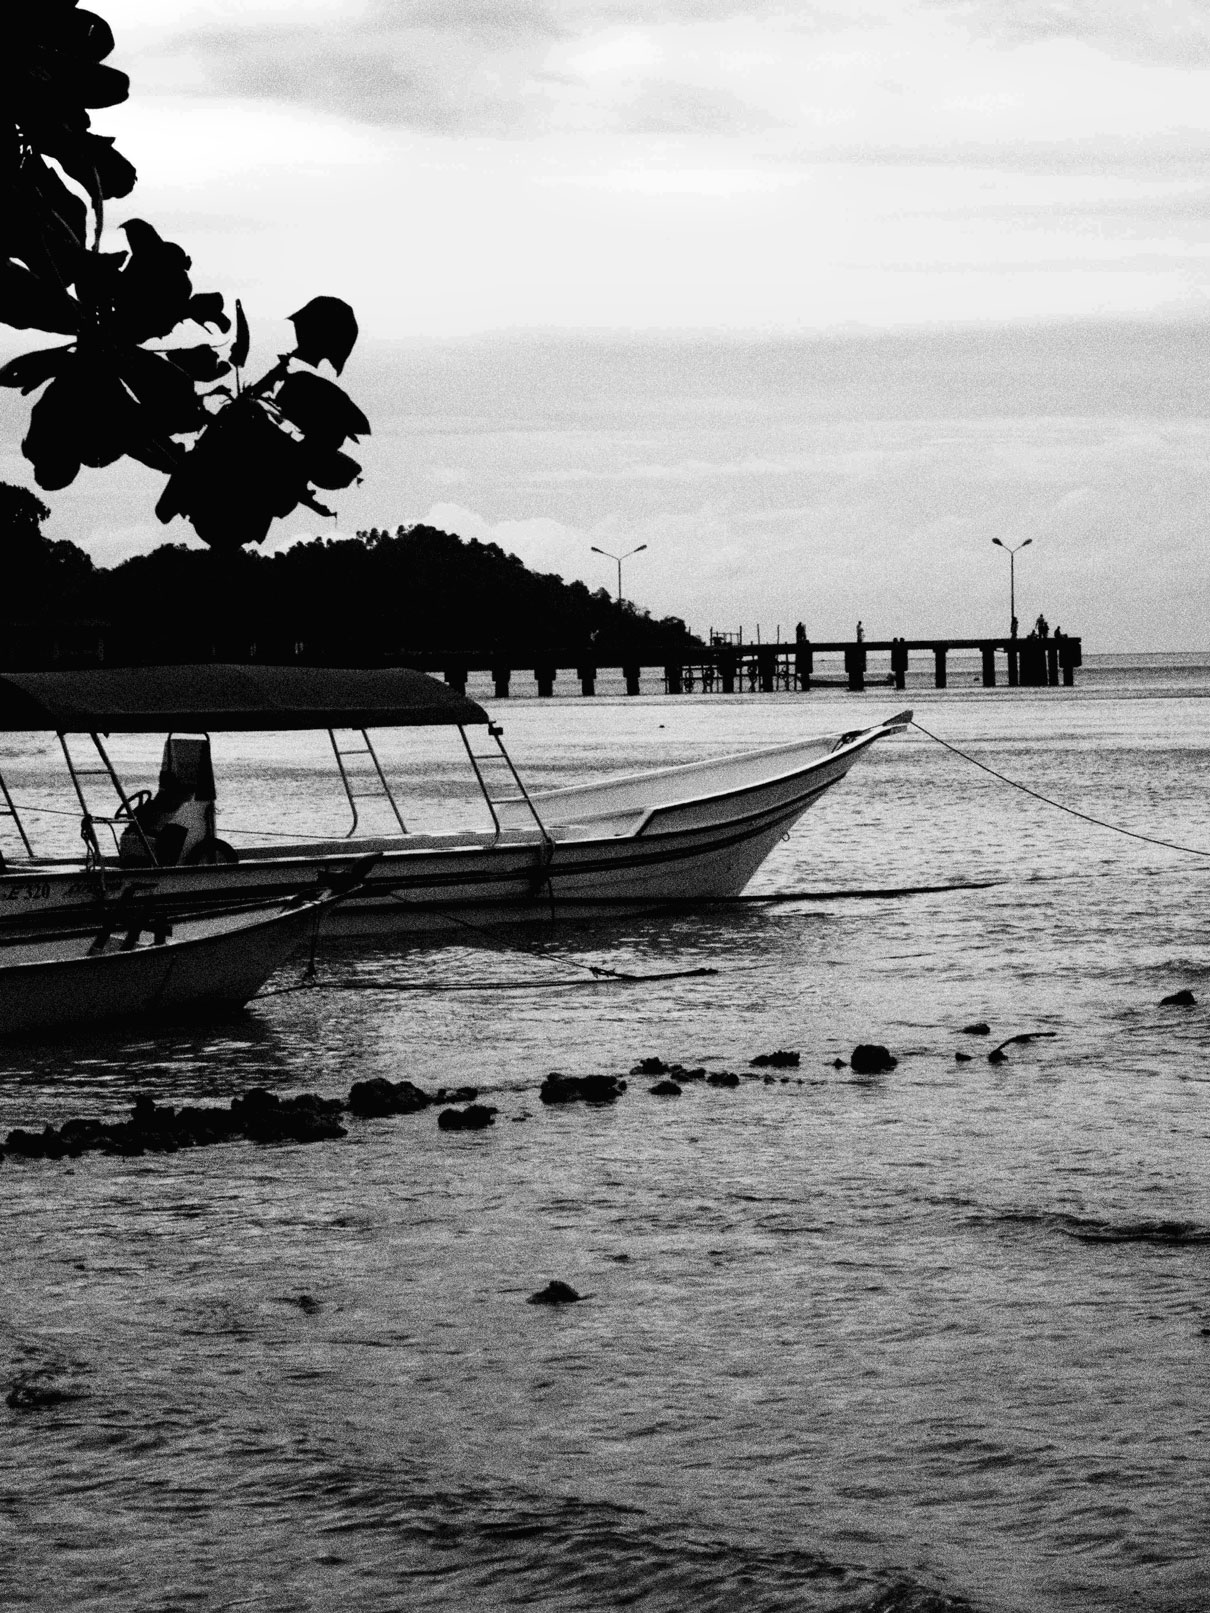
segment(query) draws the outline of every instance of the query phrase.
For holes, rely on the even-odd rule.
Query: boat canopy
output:
[[[372,669],[230,664],[175,665],[0,673],[0,731],[40,731],[86,733],[187,731],[245,731],[487,724],[489,718],[481,706],[424,673],[404,668]]]

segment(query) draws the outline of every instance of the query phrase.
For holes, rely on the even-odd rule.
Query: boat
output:
[[[257,904],[234,910],[173,919],[155,904],[127,903],[110,906],[99,927],[0,940],[0,1036],[8,1037],[48,1031],[62,1032],[109,1021],[159,1019],[188,1013],[243,1007],[302,943],[337,890],[320,896]]]
[[[22,850],[4,860],[0,874],[0,938],[81,911],[96,914],[134,891],[161,901],[177,913],[198,913],[233,900],[278,900],[311,893],[358,852],[375,852],[379,859],[367,877],[324,918],[326,935],[458,938],[468,927],[546,917],[557,911],[615,915],[659,904],[737,895],[797,819],[841,779],[872,744],[905,728],[912,714],[905,711],[867,728],[540,793],[528,791],[504,746],[502,727],[463,693],[415,670],[209,664],[0,674],[0,732],[33,731],[57,735],[79,811],[85,854],[81,860],[35,856],[20,804],[0,776],[0,813]],[[347,837],[290,840],[235,849],[220,837],[210,733],[326,729],[352,820]],[[490,818],[490,827],[411,834],[371,738],[371,729],[423,726],[455,728]],[[129,792],[110,760],[104,740],[113,732],[167,733],[157,791]],[[362,836],[350,757],[355,751],[395,819],[397,833]],[[108,811],[99,810],[89,793],[100,776],[113,794]],[[78,761],[73,744],[91,743],[90,766]]]

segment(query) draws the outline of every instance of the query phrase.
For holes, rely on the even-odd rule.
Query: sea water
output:
[[[368,1076],[477,1087],[498,1121],[478,1135],[439,1132],[433,1113],[350,1124],[347,1139],[309,1146],[227,1145],[169,1155],[2,1163],[0,1390],[38,1373],[66,1397],[41,1408],[0,1405],[0,1604],[7,1609],[607,1609],[1200,1610],[1210,1604],[1210,1007],[1209,858],[1117,836],[1015,791],[915,730],[876,746],[788,836],[750,888],[802,899],[484,935],[461,927],[427,947],[319,953],[321,983],[422,989],[286,991],[218,1024],[154,1034],[98,1033],[0,1053],[0,1133],[81,1115],[120,1119],[135,1096],[218,1103],[255,1087],[338,1096]],[[1210,662],[1161,656],[1091,663],[1074,690],[982,690],[960,664],[947,691],[908,690],[922,726],[1027,788],[1122,827],[1210,853]],[[515,760],[538,787],[864,725],[906,704],[892,689],[861,694],[515,700],[499,710]],[[348,814],[315,736],[215,738],[222,833],[343,832]],[[798,1050],[799,1068],[661,1100],[641,1075],[612,1107],[548,1107],[537,1099],[546,1072],[626,1074],[644,1056],[753,1074],[754,1055]],[[449,736],[422,732],[383,744],[405,814],[417,826],[476,819]],[[18,800],[67,808],[53,746],[6,735],[0,763]],[[154,783],[155,745],[113,739],[131,785]],[[871,1040],[899,1059],[889,1074],[861,1078],[842,1060]],[[587,1297],[559,1310],[525,1303],[555,1277]],[[652,976],[710,967],[711,975],[624,983],[593,976],[590,966]],[[69,849],[76,824],[45,813],[29,820]],[[1181,986],[1199,998],[1191,1009],[1159,1003]]]

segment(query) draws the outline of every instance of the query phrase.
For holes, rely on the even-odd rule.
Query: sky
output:
[[[290,341],[285,316],[319,292],[354,305],[363,333],[344,380],[373,423],[361,484],[340,495],[335,523],[306,514],[277,523],[268,546],[420,521],[499,543],[539,568],[612,589],[617,571],[592,546],[623,554],[625,594],[655,614],[765,636],[803,620],[811,637],[869,636],[994,633],[1008,629],[1008,557],[991,542],[1031,545],[1016,561],[1018,612],[1084,635],[1086,649],[1206,649],[1210,578],[1206,544],[1210,253],[1210,4],[1188,0],[842,0],[770,5],[717,0],[91,0],[113,26],[132,98],[94,120],[137,163],[140,185],[106,220],[144,216],[193,255],[195,286],[241,296],[266,363]],[[79,542],[104,564],[190,533],[153,519],[160,477],[124,465],[51,495],[50,534]],[[18,449],[27,404],[0,394],[0,478],[30,482]]]

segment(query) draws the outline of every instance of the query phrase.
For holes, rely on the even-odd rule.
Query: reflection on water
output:
[[[932,1609],[1195,1609],[1208,1582],[1205,1411],[1210,1379],[1206,865],[1051,815],[914,734],[878,748],[780,846],[753,889],[814,892],[994,878],[991,889],[903,898],[696,910],[591,928],[566,923],[412,949],[329,950],[320,956],[321,988],[272,996],[239,1016],[153,1036],[103,1035],[5,1050],[0,1128],[120,1114],[136,1094],[219,1103],[255,1086],[338,1095],[368,1076],[478,1086],[500,1113],[487,1133],[441,1134],[431,1113],[350,1124],[345,1141],[308,1147],[233,1145],[164,1156],[5,1164],[3,1375],[57,1393],[35,1408],[2,1407],[0,1583],[6,1608],[418,1607]],[[1128,826],[1208,848],[1206,683],[1174,696],[1144,667],[1071,693],[923,694],[922,722],[1033,788]],[[546,784],[857,725],[895,707],[874,694],[793,700],[519,703],[505,712],[513,754]],[[221,812],[316,819],[333,801],[292,740],[249,741],[219,754]],[[640,1076],[612,1108],[544,1107],[536,1091],[545,1072],[625,1074],[643,1055],[753,1074],[732,1091],[690,1082],[679,1099],[654,1099]],[[418,819],[473,807],[428,750],[405,770]],[[857,1041],[884,1041],[900,1059],[890,1074],[861,1080],[843,1063]],[[717,975],[646,983],[598,982],[589,965],[641,974],[711,966]],[[591,1297],[559,1311],[524,1303],[555,1276]],[[766,1083],[748,1061],[779,1046],[801,1051],[801,1065]],[[24,789],[52,791],[50,756],[22,759]],[[991,1045],[1029,1029],[1057,1032],[988,1064]],[[1205,1000],[1190,1010],[1158,1006],[1179,985]]]

